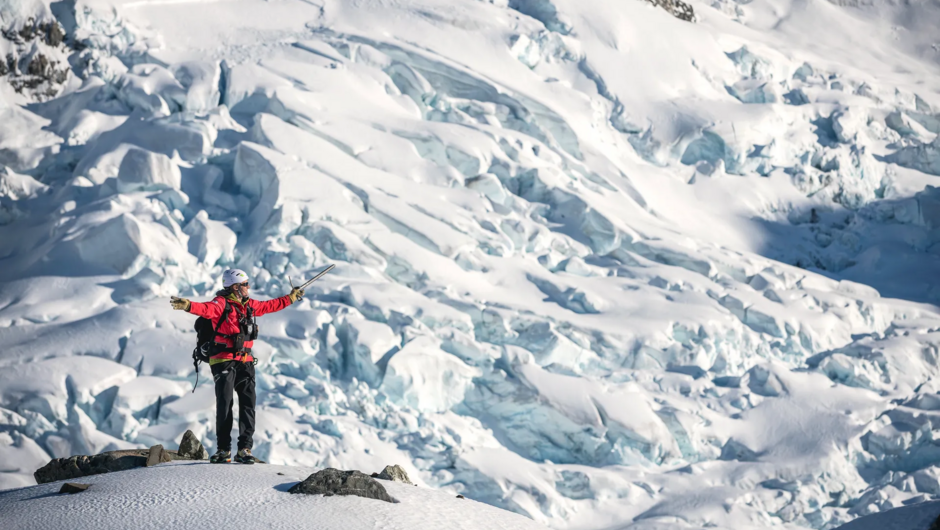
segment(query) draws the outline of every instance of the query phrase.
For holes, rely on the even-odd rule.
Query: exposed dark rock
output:
[[[455,498],[460,499],[465,499],[465,497],[463,495],[459,494],[455,496],[457,497]]]
[[[62,485],[59,491],[60,494],[63,493],[73,494],[82,492],[86,490],[90,487],[90,484],[74,483],[66,483]]]
[[[395,465],[389,465],[384,468],[383,471],[378,474],[373,476],[379,479],[405,483],[406,484],[412,484],[407,474],[403,468],[397,464]]]
[[[56,47],[64,42],[66,35],[64,30],[58,22],[54,22],[47,25],[45,29],[46,43],[51,46]]]
[[[208,453],[197,437],[194,434],[191,430],[187,430],[184,434],[179,446],[178,455],[178,459],[183,460],[207,460],[209,457]]]
[[[681,0],[647,0],[654,5],[662,8],[677,18],[686,21],[692,22],[695,18],[694,11],[691,5]]]
[[[156,445],[151,447],[146,461],[145,466],[149,467],[168,462],[172,460],[169,454],[164,449],[162,445]]]
[[[35,39],[38,39],[52,47],[56,47],[64,42],[66,35],[64,29],[57,21],[36,23],[34,19],[30,17],[18,31],[11,29],[2,34],[6,39],[18,44],[23,44]]]
[[[136,449],[106,452],[96,455],[77,455],[66,458],[54,459],[41,468],[34,472],[34,479],[40,484],[111,472],[122,471],[146,466],[151,452],[149,449]],[[176,451],[164,451],[163,452],[167,460],[163,460],[164,457],[156,456],[162,462],[174,460],[181,460]]]
[[[321,494],[325,496],[340,495],[354,495],[366,498],[375,499],[393,503],[397,501],[388,495],[384,487],[373,478],[358,471],[344,471],[331,468],[326,468],[311,475],[306,479],[290,488],[288,493],[297,494]]]
[[[143,467],[146,463],[149,450],[124,450],[122,451],[113,451],[91,456],[83,455],[78,455],[67,458],[54,459],[34,473],[34,477],[39,484],[82,477],[86,476]]]
[[[12,26],[0,32],[0,40],[7,41],[5,60],[0,60],[0,76],[8,76],[8,81],[15,91],[40,101],[55,97],[67,80],[71,69],[67,61],[56,60],[57,53],[61,52],[63,56],[68,53],[67,36],[63,27],[57,21],[39,22],[31,18],[18,28]],[[37,49],[39,43],[45,44]]]
[[[43,76],[46,72],[50,65],[48,58],[40,53],[33,57],[30,61],[27,67],[27,74],[35,76]]]

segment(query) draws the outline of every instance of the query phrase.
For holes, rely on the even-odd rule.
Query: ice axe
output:
[[[325,269],[309,280],[305,283],[298,287],[294,286],[289,276],[288,277],[290,283],[293,288],[297,288],[301,290],[304,290],[312,283],[320,278],[334,268],[336,266],[333,264],[329,264]]]

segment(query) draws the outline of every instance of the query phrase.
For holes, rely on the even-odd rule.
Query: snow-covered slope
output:
[[[308,468],[270,465],[216,465],[190,462],[165,465],[81,478],[80,482],[92,486],[79,494],[58,494],[62,481],[0,493],[0,515],[7,530],[26,530],[46,528],[99,529],[123,530],[129,528],[164,530],[191,527],[195,524],[207,529],[245,528],[310,529],[368,529],[435,530],[445,528],[473,530],[536,530],[546,528],[522,516],[467,499],[460,499],[447,493],[390,481],[380,481],[396,503],[358,497],[291,494],[287,490],[317,470]]]
[[[931,530],[936,528],[935,523],[940,515],[940,504],[936,500],[892,509],[885,512],[877,513],[862,517],[840,526],[837,530]]]
[[[504,507],[556,528],[831,528],[855,517],[940,495],[934,424],[940,404],[938,392],[940,191],[929,186],[940,173],[940,61],[934,29],[940,13],[937,1],[839,5],[820,0],[693,1],[694,23],[641,0],[361,0],[180,2],[81,0],[43,4],[11,0],[0,4],[4,27],[58,21],[67,37],[56,49],[71,66],[67,78],[38,91],[15,90],[24,72],[7,73],[0,97],[0,485],[31,485],[31,472],[52,457],[177,441],[188,428],[214,441],[212,384],[204,376],[192,394],[192,316],[169,310],[170,294],[205,300],[228,265],[248,270],[256,297],[276,297],[329,263],[337,265],[302,304],[261,320],[257,453],[274,463],[368,469],[400,461],[419,482]],[[6,31],[4,45],[23,57],[49,43],[23,40]]]

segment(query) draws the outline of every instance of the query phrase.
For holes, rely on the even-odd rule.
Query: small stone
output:
[[[59,491],[60,494],[63,493],[73,494],[82,492],[86,490],[90,487],[90,484],[74,483],[64,483]]]
[[[282,476],[284,476],[284,473],[280,472],[278,472],[277,475]]]
[[[358,471],[344,471],[333,468],[326,468],[311,475],[305,480],[294,485],[288,491],[293,494],[321,494],[325,496],[340,495],[354,495],[366,498],[381,500],[392,503],[398,502],[390,496],[382,485],[373,478]]]
[[[377,475],[372,475],[376,478],[409,484],[412,484],[407,474],[402,467],[396,464],[397,465],[388,465]]]
[[[199,440],[191,430],[187,430],[184,434],[180,443],[178,454],[178,459],[191,460],[207,460],[209,457],[208,453]]]
[[[169,455],[164,449],[163,446],[158,444],[150,448],[146,463],[146,467],[154,466],[163,463],[172,461]]]
[[[455,496],[457,497],[455,498],[460,499],[465,499],[465,497],[463,495],[459,494]]]

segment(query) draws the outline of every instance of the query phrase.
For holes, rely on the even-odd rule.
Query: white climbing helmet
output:
[[[223,287],[227,288],[233,285],[243,283],[249,281],[248,275],[243,271],[239,269],[230,269],[223,272]]]

